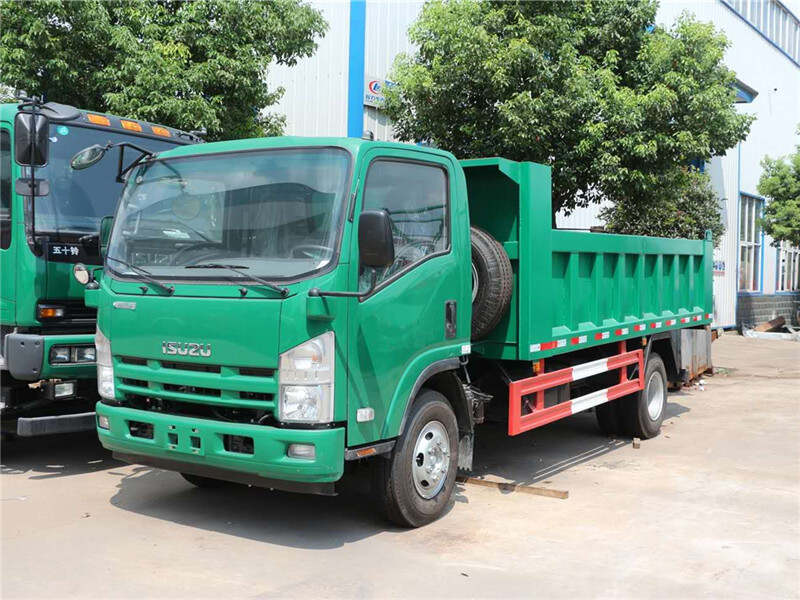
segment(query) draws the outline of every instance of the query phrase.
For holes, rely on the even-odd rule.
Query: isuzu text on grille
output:
[[[187,343],[166,341],[162,341],[162,353],[169,355],[182,355],[207,357],[211,356],[211,344]]]

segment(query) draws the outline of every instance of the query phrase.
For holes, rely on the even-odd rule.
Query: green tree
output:
[[[386,111],[396,124],[396,133],[403,140],[427,140],[464,158],[496,155],[548,164],[553,167],[553,207],[567,211],[606,199],[629,207],[652,203],[662,188],[695,179],[679,173],[689,161],[723,153],[747,135],[752,117],[738,114],[733,105],[735,76],[722,62],[727,40],[719,31],[684,14],[669,30],[655,25],[655,0],[552,2],[454,0],[428,3],[408,34],[418,50],[397,58],[390,78],[400,84],[387,91]],[[674,231],[663,229],[661,235],[675,235]],[[626,231],[622,218],[615,223]]]
[[[758,192],[768,199],[762,219],[762,225],[766,233],[772,237],[775,242],[785,241],[796,246],[800,246],[800,145],[798,145],[794,154],[784,158],[773,159],[766,156],[762,162],[763,171],[758,184]]]
[[[599,215],[606,222],[606,228],[609,232],[653,236],[661,236],[691,238],[702,238],[707,230],[711,230],[715,246],[719,241],[725,229],[720,213],[719,199],[713,189],[709,177],[693,168],[674,169],[662,178],[662,186],[653,190],[647,202],[642,202],[635,199],[621,198],[615,204],[602,208]]]
[[[0,0],[2,27],[0,38],[0,83],[85,109],[102,111],[158,122],[184,129],[206,126],[211,140],[280,134],[284,118],[263,111],[276,103],[283,91],[279,88],[269,89],[265,80],[270,63],[293,65],[298,58],[311,55],[327,26],[320,13],[298,0],[176,1],[125,0],[121,1],[84,0],[30,1]]]

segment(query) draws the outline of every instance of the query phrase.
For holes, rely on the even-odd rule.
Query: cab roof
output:
[[[145,138],[168,140],[180,145],[189,145],[203,142],[200,138],[190,133],[178,129],[141,120],[124,118],[106,113],[76,109],[80,113],[77,118],[64,122],[74,126],[77,125],[102,130],[109,130]],[[0,105],[0,120],[12,123],[17,111],[18,103],[5,103]]]

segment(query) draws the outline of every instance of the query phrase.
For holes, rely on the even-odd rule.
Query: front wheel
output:
[[[458,462],[458,434],[456,418],[451,407],[443,395],[433,390],[423,389],[413,404],[407,425],[389,459],[375,458],[375,482],[378,499],[387,517],[396,524],[406,527],[419,527],[435,520],[441,516],[448,506],[454,489]]]

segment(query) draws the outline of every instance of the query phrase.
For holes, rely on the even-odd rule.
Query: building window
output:
[[[800,291],[800,247],[796,246],[792,246],[786,242],[781,242],[779,249],[779,259],[776,290],[780,292]]]
[[[722,0],[722,2],[752,26],[796,63],[800,65],[800,21],[777,0]]]
[[[740,199],[739,226],[739,243],[740,249],[739,272],[739,291],[760,291],[760,271],[762,255],[762,233],[759,221],[763,207],[763,200],[750,196],[742,195]]]

